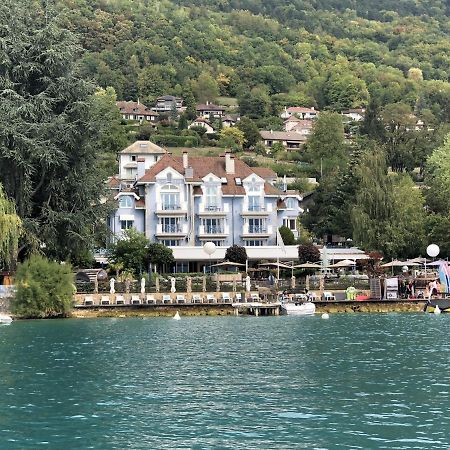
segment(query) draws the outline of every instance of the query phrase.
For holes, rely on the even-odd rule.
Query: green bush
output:
[[[169,134],[160,134],[152,136],[152,141],[158,145],[161,145],[173,147],[192,147],[200,145],[200,140],[197,135],[193,136],[180,136]]]
[[[34,255],[22,264],[19,265],[16,276],[16,282],[17,290],[12,305],[13,313],[26,318],[41,318],[63,316],[68,316],[71,310],[74,290],[73,277],[72,270],[70,265],[62,265],[56,262],[52,262],[39,255]]]

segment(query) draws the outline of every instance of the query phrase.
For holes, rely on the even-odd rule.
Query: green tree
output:
[[[169,248],[159,243],[150,243],[147,250],[149,262],[153,265],[157,267],[165,266],[170,267],[175,262],[172,249]]]
[[[241,116],[246,116],[251,119],[256,119],[265,117],[269,114],[270,110],[270,99],[267,93],[263,89],[255,88],[250,91],[248,91],[238,98],[239,108]]]
[[[8,269],[14,269],[17,258],[18,246],[19,239],[22,232],[22,222],[18,215],[17,215],[14,202],[7,199],[4,192],[1,183],[0,186],[0,267]]]
[[[331,112],[322,112],[313,127],[312,133],[308,140],[305,152],[305,158],[311,165],[317,174],[323,176],[339,167],[344,167],[348,159],[348,154],[344,138],[344,130],[341,115]]]
[[[238,123],[237,122],[237,127],[244,133],[245,145],[246,148],[254,148],[257,143],[261,140],[261,136],[258,128],[254,122],[250,119],[246,117],[242,117]]]
[[[199,75],[198,79],[192,82],[192,90],[198,102],[203,103],[207,101],[214,102],[219,95],[219,89],[217,81],[207,72],[203,72]]]
[[[320,261],[320,252],[317,246],[311,243],[306,243],[308,244],[302,244],[298,246],[299,263],[301,264],[309,262],[316,262]]]
[[[61,16],[56,16],[48,5],[44,12],[39,3],[29,0],[14,2],[8,0],[0,5],[0,21],[4,26],[0,32],[0,57],[3,62],[0,67],[0,178],[7,196],[15,201],[17,212],[22,220],[24,231],[21,243],[23,253],[29,252],[44,241],[46,254],[61,261],[67,259],[94,246],[100,221],[106,216],[106,205],[102,205],[101,199],[105,188],[102,174],[98,169],[100,159],[97,153],[98,130],[103,125],[92,115],[94,87],[81,78],[76,60],[79,54],[79,49],[72,34],[60,25]]]
[[[111,246],[109,250],[109,257],[114,264],[122,264],[123,270],[131,272],[136,276],[140,275],[147,270],[150,259],[148,248],[150,244],[144,233],[141,233],[134,229],[129,229],[124,232],[123,240],[121,239]]]
[[[296,241],[293,233],[292,230],[285,226],[283,226],[279,228],[279,231],[284,244],[287,245],[295,245]]]
[[[237,245],[233,245],[229,247],[228,246],[225,256],[225,260],[228,261],[246,265],[247,255],[245,247],[244,247]]]
[[[40,255],[33,255],[23,263],[19,264],[16,276],[16,283],[17,291],[14,299],[12,303],[12,309],[14,313],[22,317],[31,318],[40,318],[60,316],[68,316],[71,312],[74,291],[73,276],[70,264],[60,264],[56,262],[49,261]]]
[[[330,77],[326,84],[325,95],[328,106],[335,111],[342,111],[343,109],[354,108],[359,108],[365,106],[369,98],[369,94],[364,80],[359,79],[351,73],[336,73]]]
[[[235,127],[230,127],[220,130],[220,146],[225,147],[231,148],[234,152],[242,150],[243,146],[246,142],[244,132],[239,129]]]

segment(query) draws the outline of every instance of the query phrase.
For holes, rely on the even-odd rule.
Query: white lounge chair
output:
[[[231,303],[231,298],[229,293],[224,292],[224,293],[221,294],[222,301],[225,303]]]
[[[217,301],[215,295],[211,294],[207,294],[207,303],[216,303]]]
[[[239,292],[238,292],[236,293],[235,294],[235,298],[236,302],[241,302],[243,301],[242,296],[243,295]]]
[[[252,303],[253,302],[259,302],[260,300],[259,294],[255,293],[252,293],[250,298],[251,298]]]
[[[117,295],[116,298],[115,303],[116,301],[116,305],[123,305],[125,304],[125,300],[123,295]]]
[[[324,292],[323,295],[323,299],[326,301],[335,301],[336,299],[334,295],[330,292]]]
[[[149,304],[155,304],[156,302],[155,298],[153,294],[147,294],[146,297],[146,303]]]
[[[297,301],[307,301],[308,299],[308,298],[307,294],[301,293],[297,293],[296,295],[295,293],[294,299]]]
[[[101,299],[101,305],[110,305],[110,300],[109,296],[102,296]]]
[[[171,303],[172,301],[171,296],[168,294],[164,294],[162,297],[162,301],[164,304]]]
[[[89,295],[87,296],[85,296],[84,301],[84,305],[86,306],[93,305],[94,303],[94,301],[93,296]]]
[[[176,302],[179,303],[186,303],[186,299],[184,295],[185,294],[177,294],[176,297]]]
[[[192,298],[192,302],[195,303],[202,303],[203,301],[202,297],[198,294],[193,294]]]
[[[141,300],[139,295],[132,295],[131,299],[131,303],[132,305],[141,304]]]

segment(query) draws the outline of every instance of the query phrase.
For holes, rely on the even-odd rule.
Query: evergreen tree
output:
[[[382,142],[385,131],[383,124],[380,118],[379,103],[375,98],[371,98],[367,108],[360,128],[360,132],[368,137],[368,138]]]
[[[74,36],[60,25],[59,18],[49,9],[43,10],[38,2],[30,0],[18,2],[7,0],[0,5],[0,58],[2,62],[0,69],[0,180],[3,184],[7,196],[15,201],[17,212],[23,221],[24,231],[22,249],[26,252],[44,242],[48,256],[64,260],[93,246],[97,225],[106,216],[105,207],[99,203],[104,187],[102,174],[97,171],[98,156],[95,152],[99,126],[92,114],[94,87],[80,77],[76,62],[79,52]]]

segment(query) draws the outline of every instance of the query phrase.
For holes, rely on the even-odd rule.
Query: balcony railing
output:
[[[156,231],[156,235],[186,235],[188,231],[188,227],[187,223],[177,224],[164,224],[158,223],[157,226]]]
[[[265,207],[263,205],[259,205],[253,204],[252,205],[248,205],[248,211],[256,212],[265,211]]]
[[[220,234],[224,233],[224,229],[222,226],[216,225],[212,225],[210,226],[205,226],[204,229],[206,234]]]
[[[180,204],[164,203],[160,206],[162,206],[162,210],[179,210],[181,209],[181,205]]]
[[[162,231],[165,233],[180,233],[182,232],[182,228],[181,225],[162,225]]]
[[[249,228],[248,229],[250,234],[267,233],[267,227],[265,226],[249,226]]]

